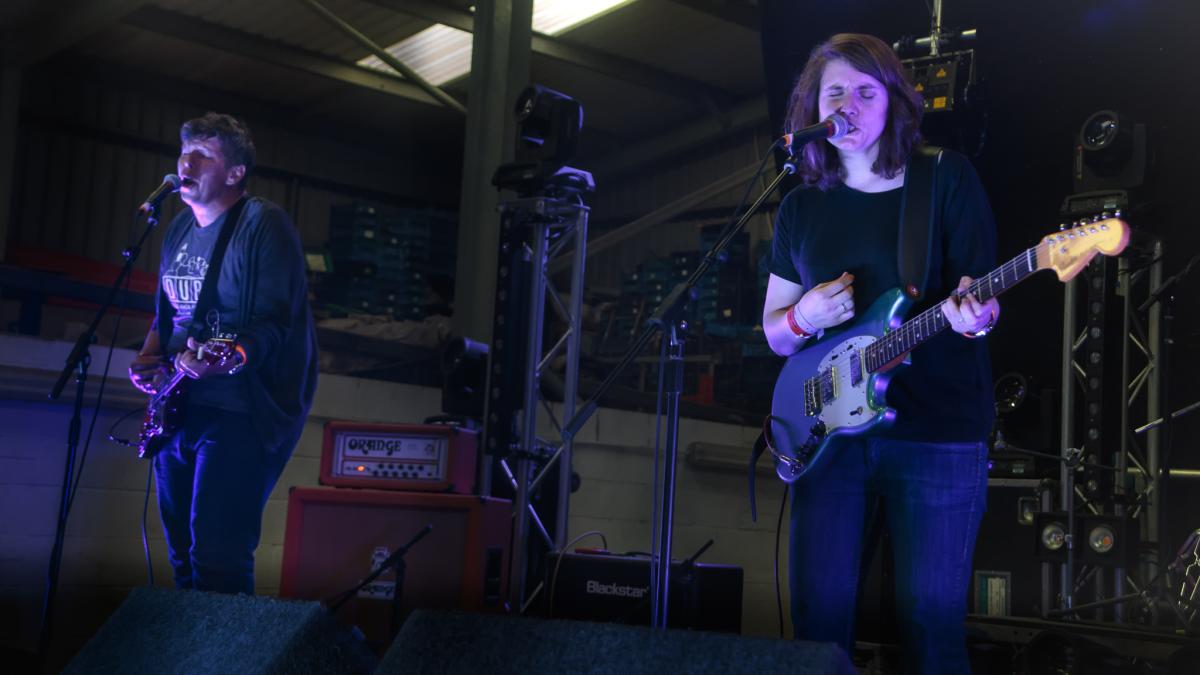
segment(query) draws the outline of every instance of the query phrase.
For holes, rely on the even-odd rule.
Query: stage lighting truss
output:
[[[1195,623],[1200,612],[1200,528],[1192,532],[1181,548],[1170,568],[1179,578],[1178,604],[1188,624]]]

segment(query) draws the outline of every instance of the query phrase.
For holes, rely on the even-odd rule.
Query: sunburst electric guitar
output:
[[[906,362],[910,351],[948,327],[939,304],[904,322],[902,318],[912,303],[901,289],[892,289],[875,301],[853,324],[830,331],[787,359],[775,386],[771,416],[768,420],[768,445],[774,457],[777,475],[785,482],[794,483],[836,450],[842,440],[880,430],[893,423],[897,412],[887,406],[885,394],[890,379]],[[1037,271],[1052,268],[1063,283],[1075,277],[1097,254],[1116,255],[1126,247],[1129,237],[1129,226],[1122,220],[1110,218],[1056,232],[988,274],[975,280],[968,290],[982,302],[996,296]]]

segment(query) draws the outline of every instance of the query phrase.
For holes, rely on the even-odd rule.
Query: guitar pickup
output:
[[[864,372],[862,366],[862,357],[861,350],[857,350],[850,355],[851,368],[850,372],[851,386],[856,386],[862,382],[864,378]]]
[[[804,391],[805,413],[807,417],[814,417],[820,413],[823,407],[822,399],[819,392],[819,376],[817,377],[809,378],[804,381]]]
[[[837,394],[836,387],[836,369],[833,368],[820,374],[820,392],[822,404],[826,404],[833,401]]]

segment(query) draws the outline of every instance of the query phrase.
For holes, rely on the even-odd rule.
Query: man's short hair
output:
[[[246,167],[245,174],[237,187],[244,190],[247,180],[255,166],[256,152],[250,131],[244,123],[233,116],[212,112],[208,112],[201,117],[192,119],[183,123],[180,132],[181,141],[185,142],[217,138],[225,161],[228,167],[242,165]]]

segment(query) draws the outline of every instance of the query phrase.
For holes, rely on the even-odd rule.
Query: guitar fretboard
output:
[[[182,370],[175,370],[165,386],[158,391],[152,398],[150,403],[150,407],[158,406],[161,402],[169,396],[172,391],[186,375]]]
[[[876,372],[942,331],[949,325],[938,303],[884,336],[864,349],[864,367],[868,373]],[[984,302],[1013,287],[1038,269],[1036,245],[1010,260],[988,274],[975,280],[968,289],[980,302]]]

